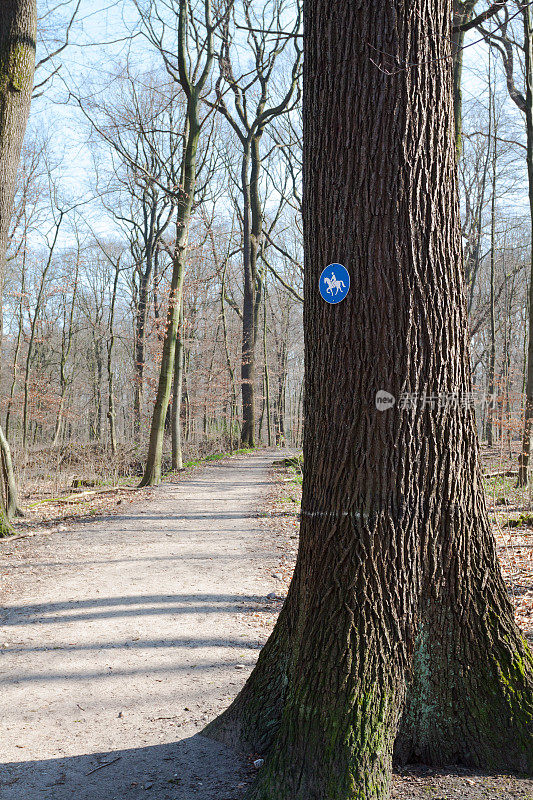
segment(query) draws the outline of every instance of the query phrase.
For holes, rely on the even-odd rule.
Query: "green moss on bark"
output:
[[[312,687],[299,687],[298,694],[288,702],[273,757],[266,763],[246,800],[332,800],[383,800],[388,797],[394,733],[396,729],[401,695],[392,691],[383,691],[377,686],[354,692],[351,697],[326,698],[323,707],[310,703],[309,698],[314,691]]]
[[[396,759],[401,763],[413,760],[440,766],[458,763],[468,766],[494,770],[513,770],[533,775],[533,657],[525,639],[521,635],[501,637],[501,618],[494,612],[488,616],[488,624],[477,636],[466,639],[465,630],[450,616],[447,631],[431,638],[429,628],[422,626],[417,640],[413,666],[413,678],[409,687],[406,707],[395,749]]]

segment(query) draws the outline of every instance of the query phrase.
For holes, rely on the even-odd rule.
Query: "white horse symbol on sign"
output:
[[[350,276],[348,270],[341,264],[336,263],[329,265],[322,270],[319,281],[319,291],[322,298],[329,304],[337,304],[343,300],[347,295],[350,285]]]
[[[333,294],[333,290],[336,289],[335,294],[339,294],[337,293],[344,290],[345,286],[344,282],[336,278],[335,273],[332,273],[331,278],[324,276],[324,281],[327,285],[327,293]]]

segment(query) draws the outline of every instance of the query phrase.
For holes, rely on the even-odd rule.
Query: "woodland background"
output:
[[[176,218],[186,130],[186,103],[176,58],[179,4],[173,1],[112,4],[44,0],[39,5],[39,41],[34,96],[20,167],[5,278],[0,410],[22,495],[67,489],[74,479],[117,482],[142,475],[161,362],[176,236]],[[214,36],[214,63],[202,99],[197,184],[191,218],[180,327],[182,375],[182,399],[172,398],[165,420],[164,472],[171,469],[172,418],[179,419],[185,460],[238,448],[242,437],[243,310],[246,278],[243,254],[248,245],[258,261],[252,277],[255,411],[254,436],[241,443],[301,444],[303,418],[302,247],[301,208],[300,11],[296,2],[241,0],[213,5],[213,17],[220,21]],[[524,24],[512,2],[480,26],[467,31],[463,42],[462,127],[459,167],[465,268],[477,421],[496,492],[509,492],[521,445],[526,389],[531,251],[527,135],[524,112],[510,88],[525,94]],[[193,7],[192,48],[203,55],[202,2]],[[478,2],[475,13],[492,6]],[[261,119],[265,106],[274,112]]]

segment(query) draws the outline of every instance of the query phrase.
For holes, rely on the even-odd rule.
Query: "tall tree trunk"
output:
[[[242,399],[242,411],[241,446],[246,447],[253,447],[255,443],[255,353],[254,311],[255,303],[255,277],[252,270],[251,255],[251,235],[249,171],[250,154],[248,145],[243,156],[241,175],[243,194],[243,269],[244,273],[243,296],[242,329],[242,359],[241,363]]]
[[[16,186],[17,174],[22,146],[30,109],[35,63],[36,37],[36,0],[4,0],[0,22],[0,222],[0,301],[3,295],[3,286],[10,225]],[[8,442],[0,431],[2,439],[4,490],[4,497],[14,493],[14,500],[8,503],[12,509],[17,506],[14,476]],[[0,508],[0,536],[9,534],[11,530],[8,519],[9,509]],[[2,315],[0,302],[0,351],[3,331]]]
[[[271,419],[270,396],[270,381],[268,359],[267,334],[267,295],[266,282],[265,280],[264,291],[264,306],[263,329],[263,347],[264,369],[264,384],[265,406],[267,425],[267,441],[269,448],[272,444],[272,432]]]
[[[298,395],[297,414],[297,423],[295,439],[294,443],[297,448],[301,446],[300,432],[301,428],[301,419],[303,400],[303,391],[304,385],[302,381]]]
[[[459,28],[472,19],[473,13],[477,0],[454,0],[453,5],[453,25],[454,29],[452,35],[453,81],[454,122],[456,149],[457,156],[460,157],[462,146],[462,76],[464,43],[465,33]]]
[[[29,415],[29,402],[30,374],[33,352],[43,297],[46,285],[46,279],[52,264],[53,255],[59,234],[65,211],[60,211],[52,242],[49,248],[48,257],[40,278],[39,288],[36,299],[34,313],[31,319],[30,332],[26,357],[24,381],[23,414],[23,447],[26,448],[28,431]]]
[[[187,44],[188,46],[189,6],[188,0],[180,0],[178,7],[178,73],[179,83],[187,98],[183,156],[181,170],[180,192],[177,209],[176,232],[168,313],[158,387],[152,418],[147,464],[140,486],[153,485],[160,482],[165,420],[172,386],[176,348],[176,338],[182,301],[183,279],[187,256],[189,229],[195,195],[197,163],[197,150],[202,124],[199,118],[200,97],[213,67],[213,26],[211,16],[211,0],[204,0],[204,6],[206,38],[199,50],[205,57],[202,69],[198,60],[193,76],[189,75]]]
[[[495,377],[496,343],[495,296],[496,215],[497,157],[496,122],[493,92],[491,83],[490,58],[489,50],[489,113],[490,117],[489,136],[489,148],[491,133],[495,136],[492,145],[492,186],[491,209],[490,258],[490,309],[489,313],[490,327],[490,338],[488,372],[488,402],[486,412],[485,436],[489,446],[493,446],[493,420],[495,413]]]
[[[213,344],[213,348],[211,354],[210,362],[208,367],[206,385],[204,391],[204,398],[203,405],[204,409],[203,420],[203,430],[204,436],[209,436],[209,421],[211,417],[215,423],[215,414],[209,407],[211,396],[211,385],[213,377],[213,370],[218,344],[218,339],[220,327],[220,323],[217,323]]]
[[[95,420],[95,437],[96,441],[100,442],[102,435],[102,415],[103,411],[102,396],[103,359],[102,346],[101,339],[97,339],[94,344],[95,361],[94,386]]]
[[[183,469],[181,425],[181,414],[182,394],[184,363],[183,328],[183,303],[182,301],[180,313],[180,321],[177,333],[173,386],[172,421],[172,470],[179,470]]]
[[[174,364],[176,349],[176,340],[182,297],[183,278],[186,259],[190,210],[189,210],[185,227],[178,227],[176,251],[174,257],[167,321],[157,394],[152,419],[148,455],[144,475],[139,486],[155,485],[160,482],[165,422],[169,403],[174,371]],[[178,212],[178,221],[182,217]]]
[[[36,32],[36,0],[5,0],[2,6],[2,15],[0,25],[0,170],[2,177],[0,184],[0,272],[2,280],[0,291],[3,287],[3,279],[11,218],[20,156],[30,108],[35,60]]]
[[[467,302],[467,308],[469,316],[473,306],[476,283],[482,259],[482,242],[483,236],[482,221],[486,188],[491,153],[490,140],[487,144],[486,156],[484,160],[480,187],[474,214],[474,218],[470,234],[471,240],[468,245],[468,256],[465,263],[465,271]]]
[[[152,270],[151,250],[147,246],[146,261],[144,269],[139,268],[139,293],[138,306],[136,310],[134,359],[134,439],[137,444],[141,442],[141,434],[143,410],[144,380],[145,350],[145,339],[148,309],[148,284]]]
[[[242,385],[242,406],[243,422],[241,432],[241,443],[243,447],[255,447],[256,404],[255,395],[256,371],[255,367],[259,317],[262,294],[262,284],[257,266],[262,234],[263,214],[261,200],[259,193],[259,179],[261,167],[260,146],[262,131],[248,138],[243,155],[241,175],[243,198],[243,265],[244,271],[242,365],[241,371]]]
[[[223,268],[220,293],[221,314],[223,330],[223,337],[226,362],[230,384],[231,394],[231,398],[230,421],[229,425],[230,433],[230,451],[233,451],[234,420],[237,418],[237,392],[235,384],[235,375],[229,350],[228,339],[227,321],[225,307],[225,282],[227,266],[227,261]]]
[[[62,424],[65,400],[68,384],[66,369],[73,342],[73,323],[77,294],[80,260],[80,247],[78,242],[78,248],[72,298],[68,322],[68,329],[65,331],[66,323],[66,319],[64,319],[64,326],[62,336],[60,363],[60,399],[52,445],[55,447],[59,444]]]
[[[9,441],[10,422],[18,376],[19,366],[19,358],[23,336],[24,328],[24,308],[26,273],[26,267],[27,249],[25,240],[23,249],[22,268],[19,305],[18,308],[18,326],[17,337],[14,350],[11,386],[6,414],[5,427],[5,438]]]
[[[532,240],[530,280],[529,281],[528,340],[524,421],[522,449],[519,459],[519,471],[517,483],[519,487],[527,486],[529,479],[529,466],[533,425],[533,240]],[[522,11],[524,23],[525,69],[526,89],[525,107],[527,150],[526,156],[527,164],[529,200],[531,224],[533,228],[533,30],[530,8],[528,4]]]
[[[176,237],[167,321],[157,394],[152,419],[147,464],[140,486],[155,485],[160,482],[165,420],[169,402],[174,372],[176,341],[182,298],[183,278],[187,255],[189,227],[193,204],[196,178],[196,154],[200,131],[200,125],[191,119],[184,154],[184,189],[180,196],[178,207],[176,230]],[[195,106],[194,117],[197,112]]]
[[[279,345],[278,360],[278,385],[277,410],[276,446],[283,446],[285,443],[285,396],[287,372],[287,345],[285,339],[282,338]]]
[[[505,423],[508,454],[508,458],[512,460],[512,429],[511,406],[510,390],[511,386],[511,340],[513,321],[513,302],[515,290],[515,280],[514,275],[511,282],[507,273],[505,260],[506,246],[506,237],[504,237],[503,248],[503,277],[507,291],[504,348],[504,369],[505,391]]]
[[[115,337],[114,327],[115,307],[119,276],[120,274],[120,258],[115,265],[115,274],[113,284],[109,316],[109,334],[107,344],[107,366],[108,388],[108,411],[107,415],[109,424],[110,439],[112,455],[115,456],[117,451],[116,418],[114,387],[113,356]]]
[[[456,185],[452,71],[450,57],[451,0],[362,0],[357,6],[310,0],[304,3],[304,111],[305,391],[304,478],[299,549],[295,575],[278,623],[240,697],[206,733],[240,740],[255,749],[269,745],[268,759],[248,797],[254,800],[379,800],[388,797],[393,746],[407,695],[407,708],[399,748],[400,753],[419,752],[430,761],[460,757],[464,763],[533,769],[533,659],[517,629],[499,566],[484,500],[473,409],[455,399],[471,391]],[[350,270],[351,291],[337,306],[324,303],[317,289],[321,270],[335,260]],[[396,397],[396,403],[382,411],[375,405],[381,389]]]
[[[108,355],[108,409],[107,416],[109,425],[110,441],[112,455],[115,456],[117,452],[116,417],[114,390],[114,382],[112,366],[112,360],[111,355]]]

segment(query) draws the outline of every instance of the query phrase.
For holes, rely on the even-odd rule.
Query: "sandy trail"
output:
[[[7,800],[113,800],[155,797],[159,800],[228,800],[241,796],[239,784],[248,768],[244,761],[196,733],[234,698],[255,661],[265,636],[256,618],[273,612],[266,595],[276,589],[276,547],[273,535],[255,514],[269,486],[268,470],[275,453],[262,451],[250,456],[233,458],[205,467],[176,484],[166,484],[154,490],[150,500],[130,507],[125,513],[49,535],[1,543],[2,574],[6,583],[0,647],[0,720],[3,764],[0,768],[0,798]]]

